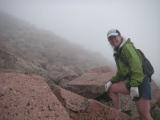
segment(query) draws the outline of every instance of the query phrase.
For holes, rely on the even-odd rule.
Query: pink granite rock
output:
[[[33,76],[35,75],[28,76],[23,74],[5,73],[0,73],[0,120],[71,120],[68,114],[65,109],[54,94],[52,92],[47,84],[44,79],[38,76]]]
[[[127,115],[124,113],[117,111],[117,110],[107,106],[97,101],[92,99],[88,99],[82,96],[78,95],[74,93],[63,89],[57,86],[52,86],[52,91],[53,89],[54,93],[57,97],[63,104],[65,108],[66,108],[69,113],[71,118],[74,120],[107,120],[111,119],[112,116],[112,120],[130,120],[132,119]]]

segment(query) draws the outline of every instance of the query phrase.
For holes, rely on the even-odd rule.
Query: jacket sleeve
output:
[[[114,83],[119,81],[120,79],[120,74],[118,69],[116,75],[112,77],[111,82]]]
[[[144,78],[143,70],[142,65],[141,59],[138,54],[135,48],[130,44],[131,45],[126,45],[122,51],[122,53],[125,57],[125,58],[128,63],[130,71],[131,76],[130,77],[129,85],[132,87],[136,87],[141,84]]]
[[[119,68],[117,61],[118,63],[118,59],[116,62],[116,59],[115,59],[117,67],[117,71],[115,76],[112,77],[111,82],[114,83],[119,81],[120,79],[120,74],[121,76]]]

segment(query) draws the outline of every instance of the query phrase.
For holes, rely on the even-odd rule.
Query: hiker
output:
[[[135,100],[136,107],[142,120],[153,120],[150,113],[150,109],[151,91],[151,84],[150,86],[151,77],[145,74],[142,65],[142,56],[137,50],[131,41],[130,38],[126,39],[125,39],[117,29],[110,29],[107,34],[107,38],[109,42],[113,48],[114,52],[114,56],[117,67],[117,72],[115,76],[109,81],[105,84],[105,89],[106,93],[108,90],[109,95],[112,100],[113,104],[116,109],[121,110],[119,98],[119,93],[129,95],[134,102]]]

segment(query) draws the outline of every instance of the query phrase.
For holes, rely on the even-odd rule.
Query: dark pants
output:
[[[139,97],[134,99],[136,100],[136,101],[140,99],[142,97],[147,100],[151,100],[151,88],[150,81],[150,77],[146,76],[145,77],[142,83],[138,86],[139,90]]]

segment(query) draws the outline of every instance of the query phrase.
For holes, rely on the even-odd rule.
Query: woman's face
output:
[[[119,36],[110,36],[108,39],[109,43],[114,47],[118,47],[121,43],[121,37]]]

